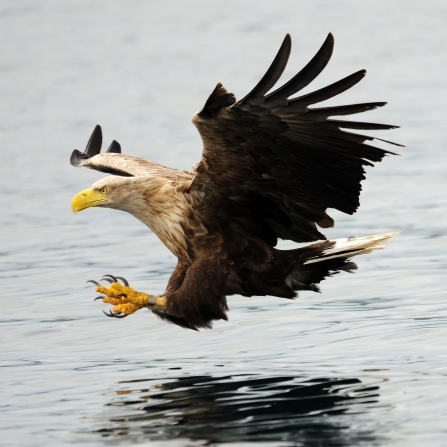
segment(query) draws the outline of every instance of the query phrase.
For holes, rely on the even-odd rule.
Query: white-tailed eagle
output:
[[[163,319],[189,329],[210,328],[213,320],[226,319],[228,295],[294,297],[299,290],[319,291],[318,283],[331,274],[357,268],[348,258],[380,248],[394,233],[332,241],[327,240],[318,228],[333,227],[335,221],[325,212],[330,207],[352,215],[358,208],[362,181],[365,177],[364,167],[381,161],[385,155],[393,153],[371,145],[372,137],[346,130],[392,129],[396,126],[330,118],[360,113],[384,106],[385,101],[330,107],[310,107],[335,96],[355,85],[366,75],[364,69],[324,88],[301,96],[291,97],[311,83],[327,65],[333,50],[333,37],[330,33],[319,51],[301,71],[285,84],[270,93],[285,69],[291,48],[291,39],[288,34],[268,71],[250,93],[238,101],[218,83],[201,110],[194,114],[192,120],[203,140],[203,157],[190,174],[121,153],[120,145],[114,140],[106,153],[100,153],[102,138],[101,128],[96,126],[84,152],[74,150],[70,163],[111,174],[76,195],[71,203],[74,212],[93,206],[127,211],[148,226],[179,260],[164,291],[159,297],[133,290],[123,278],[105,275],[111,286],[107,288],[93,281],[104,302],[114,305],[108,316],[123,317],[145,307]],[[303,248],[285,250],[275,249],[278,239],[314,243]]]

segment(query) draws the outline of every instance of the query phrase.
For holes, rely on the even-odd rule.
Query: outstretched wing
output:
[[[385,155],[394,153],[367,144],[373,137],[353,133],[342,129],[368,130],[375,129],[390,129],[398,126],[332,119],[328,117],[356,114],[377,108],[386,104],[382,102],[366,103],[334,107],[312,108],[308,106],[334,97],[358,83],[367,72],[362,70],[315,92],[291,99],[290,97],[311,83],[326,66],[332,54],[334,39],[330,33],[323,45],[311,61],[291,80],[270,94],[265,95],[276,83],[284,70],[291,50],[291,37],[287,35],[276,57],[265,75],[252,91],[239,102],[218,83],[202,110],[193,115],[193,121],[200,133],[204,144],[202,159],[197,166],[191,189],[205,193],[201,207],[213,206],[219,198],[230,198],[244,206],[270,226],[279,238],[307,242],[325,238],[317,229],[316,224],[324,228],[333,226],[333,221],[326,213],[326,208],[334,208],[351,215],[358,209],[362,181],[365,177],[364,166],[381,161]]]
[[[75,167],[84,167],[113,175],[131,177],[144,177],[156,175],[158,174],[175,184],[190,184],[192,177],[190,173],[184,172],[133,156],[122,154],[120,144],[114,139],[105,153],[101,153],[102,139],[102,131],[100,126],[96,125],[83,153],[76,149],[72,153],[70,160],[71,165]]]

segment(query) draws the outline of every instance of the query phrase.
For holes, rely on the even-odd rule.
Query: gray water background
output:
[[[2,307],[0,321],[1,446],[85,445],[90,446],[126,445],[177,446],[207,444],[324,446],[328,445],[447,446],[447,385],[446,201],[447,3],[443,1],[198,1],[1,1],[0,6],[0,270]],[[341,274],[322,283],[323,294],[303,293],[294,301],[271,298],[229,297],[229,322],[216,322],[213,330],[194,333],[159,321],[145,310],[121,321],[104,317],[87,281],[109,273],[125,276],[137,290],[155,293],[162,292],[176,261],[152,233],[131,216],[111,210],[91,209],[74,216],[69,208],[72,196],[103,176],[99,173],[70,167],[69,157],[73,148],[83,149],[95,124],[102,124],[106,146],[116,138],[126,153],[187,170],[200,159],[201,141],[189,118],[203,103],[219,80],[240,99],[261,78],[288,31],[293,37],[292,56],[283,80],[295,74],[314,55],[329,31],[335,35],[335,51],[330,64],[306,92],[326,85],[364,67],[369,71],[364,81],[328,104],[388,100],[387,106],[360,119],[401,125],[401,129],[376,134],[405,144],[400,157],[390,157],[368,172],[358,213],[351,217],[335,212],[336,227],[325,233],[333,238],[401,230],[403,234],[381,251],[355,259],[360,269],[353,275]]]

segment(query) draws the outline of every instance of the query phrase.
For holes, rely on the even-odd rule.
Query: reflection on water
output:
[[[258,377],[237,375],[219,377],[203,376],[181,377],[162,384],[154,384],[153,379],[123,382],[130,387],[116,391],[116,397],[107,405],[117,411],[107,415],[107,426],[98,430],[100,434],[115,440],[134,438],[150,440],[165,440],[183,438],[213,442],[282,441],[291,442],[295,445],[332,445],[341,446],[361,442],[377,442],[377,436],[370,430],[352,426],[352,414],[363,412],[377,402],[379,387],[362,384],[359,379],[329,379],[323,378],[310,380],[294,377]],[[137,382],[140,388],[133,388]]]

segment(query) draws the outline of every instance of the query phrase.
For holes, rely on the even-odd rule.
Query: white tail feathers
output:
[[[383,249],[390,238],[396,236],[401,232],[391,232],[382,234],[364,237],[352,237],[330,241],[334,243],[331,247],[324,250],[316,256],[305,261],[303,265],[324,261],[335,258],[349,258],[358,255],[366,254],[376,250]]]

